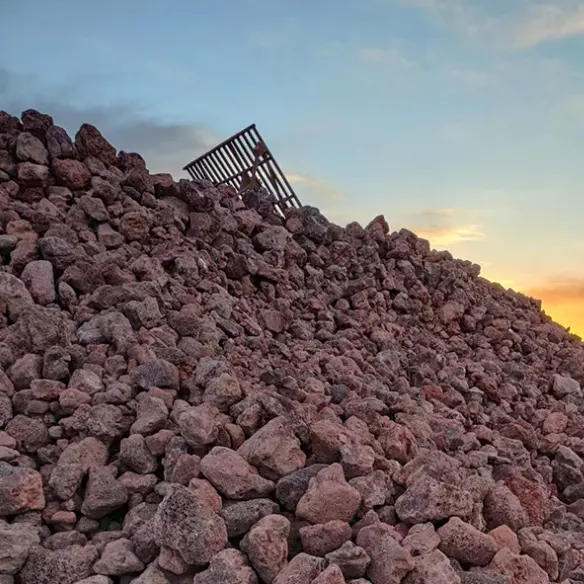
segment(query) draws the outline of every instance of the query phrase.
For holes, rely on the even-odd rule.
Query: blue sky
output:
[[[144,152],[152,169],[177,171],[208,146],[255,122],[305,203],[315,204],[339,224],[355,219],[363,223],[383,212],[393,228],[410,227],[439,247],[482,264],[485,276],[540,296],[560,320],[584,333],[583,139],[584,135],[584,0],[224,0],[206,1],[104,0],[97,2],[65,0],[5,0],[0,51],[0,106],[18,112],[29,107],[44,109],[73,133],[81,120],[97,124],[117,147]]]

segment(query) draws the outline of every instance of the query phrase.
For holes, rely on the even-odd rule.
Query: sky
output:
[[[123,0],[1,0],[3,28],[0,38],[0,108],[17,114],[32,107],[50,114],[73,134],[82,122],[94,123],[117,148],[141,152],[153,172],[168,171],[180,178],[182,166],[220,141],[254,122],[303,202],[319,207],[328,218],[341,225],[354,220],[364,223],[383,213],[393,229],[407,228],[430,240],[434,247],[480,264],[485,277],[543,300],[545,310],[570,330],[584,336],[584,152],[584,0]]]

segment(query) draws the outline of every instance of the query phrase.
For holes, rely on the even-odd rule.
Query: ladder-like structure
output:
[[[211,181],[216,185],[228,185],[234,188],[240,195],[246,190],[261,186],[269,192],[275,199],[279,211],[283,213],[289,207],[300,208],[301,204],[294,191],[261,136],[254,123],[245,129],[229,138],[206,153],[188,164],[183,169],[194,179],[203,179]]]

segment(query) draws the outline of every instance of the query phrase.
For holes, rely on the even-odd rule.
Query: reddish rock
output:
[[[273,419],[259,430],[238,449],[239,454],[258,469],[261,474],[268,479],[275,480],[290,474],[303,467],[306,461],[306,457],[300,447],[300,443],[287,423],[285,417],[279,417]]]
[[[224,447],[214,447],[201,461],[201,472],[220,492],[230,499],[240,500],[258,498],[269,494],[274,488],[274,483],[260,476],[246,461],[243,457],[236,452]]]
[[[373,584],[400,584],[407,574],[414,569],[415,564],[409,552],[400,546],[393,537],[391,527],[384,524],[380,523],[360,529],[356,543],[365,550],[370,557],[371,561],[367,570],[367,574]]]
[[[348,523],[338,520],[334,520],[327,523],[301,527],[299,533],[303,548],[306,553],[316,556],[323,556],[339,548],[342,544],[351,539],[352,532],[351,527]]]
[[[383,428],[379,436],[379,442],[385,453],[388,459],[392,459],[404,464],[415,458],[418,453],[418,446],[415,438],[411,431],[404,426],[391,422],[389,427]]]
[[[497,542],[490,536],[481,532],[471,525],[454,516],[443,526],[436,531],[441,540],[438,548],[447,556],[465,564],[477,566],[485,566],[490,562],[498,550]]]
[[[526,515],[521,503],[515,494],[506,486],[502,484],[498,484],[491,489],[484,500],[484,509],[483,513],[490,530],[501,525],[506,525],[515,531],[525,526],[526,522]]]
[[[342,572],[338,566],[334,564],[331,564],[313,580],[311,584],[345,584],[345,580],[343,576]]]
[[[39,510],[45,508],[45,497],[43,491],[42,477],[38,472],[28,468],[24,468],[14,467],[4,462],[0,462],[0,516],[12,515],[34,510]]]
[[[52,168],[57,180],[59,184],[68,188],[73,191],[81,190],[89,185],[91,178],[91,173],[83,163],[77,160],[69,159],[58,159],[54,158],[52,162]]]
[[[487,568],[488,570],[508,577],[510,584],[549,584],[549,578],[546,572],[541,568],[537,564],[533,559],[525,555],[516,555],[506,548],[502,548],[494,557],[492,561]]]
[[[453,486],[434,479],[426,475],[419,475],[408,487],[404,493],[396,501],[395,507],[398,517],[403,521],[410,524],[423,523],[430,521],[438,521],[452,516],[469,517],[473,507],[473,501],[470,493],[458,487]]]
[[[325,569],[325,560],[304,553],[300,553],[293,558],[287,565],[277,576],[273,581],[273,584],[301,584],[308,583],[312,584],[313,580]]]
[[[154,536],[158,545],[164,546],[173,550],[188,564],[199,565],[207,565],[213,556],[223,549],[227,543],[227,532],[224,521],[205,503],[186,487],[174,486],[169,494],[164,498],[157,511],[153,523]]]
[[[314,524],[337,520],[349,522],[353,519],[361,503],[361,494],[346,482],[342,468],[339,464],[333,464],[319,472],[314,478],[310,479],[308,488],[298,503],[296,510],[297,517],[307,520]]]
[[[521,550],[517,536],[509,526],[505,525],[501,525],[490,531],[489,534],[496,542],[499,548],[506,548],[515,554],[520,554]]]
[[[116,161],[116,150],[103,136],[97,128],[89,124],[82,124],[75,137],[75,145],[82,159],[92,156],[100,160],[107,165],[113,165]]]
[[[288,550],[288,538],[290,531],[290,522],[284,517],[280,515],[268,515],[259,520],[244,537],[241,544],[241,548],[248,556],[251,564],[263,582],[270,584],[287,564]]]
[[[253,570],[248,564],[246,557],[240,551],[233,549],[226,549],[218,553],[212,558],[208,569],[195,575],[193,584],[257,584],[257,578]],[[158,582],[151,583],[149,581],[142,584],[158,584]]]
[[[432,523],[416,524],[411,527],[401,543],[403,548],[407,550],[414,556],[425,555],[431,552],[439,546],[441,540]]]
[[[347,541],[337,549],[327,554],[326,558],[330,563],[338,565],[346,579],[360,578],[365,575],[367,569],[371,561],[371,559],[363,547],[358,546],[351,541]]]
[[[414,558],[414,569],[402,580],[402,584],[461,584],[461,577],[453,568],[447,556],[437,549],[433,551]]]

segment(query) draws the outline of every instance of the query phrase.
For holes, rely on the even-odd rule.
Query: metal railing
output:
[[[183,169],[194,179],[206,179],[217,185],[228,185],[234,188],[238,194],[256,186],[261,186],[274,196],[277,206],[281,212],[290,207],[300,208],[301,204],[297,196],[261,136],[254,123],[248,127],[219,144],[205,154],[186,165]]]

